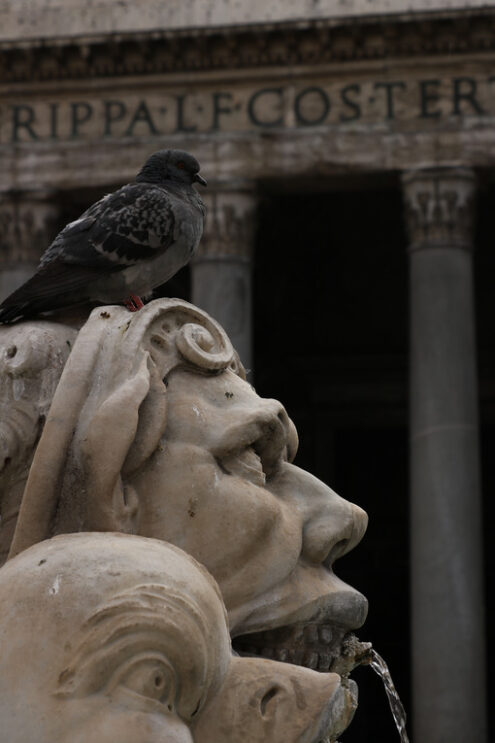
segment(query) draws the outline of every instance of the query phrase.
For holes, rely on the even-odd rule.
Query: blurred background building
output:
[[[210,213],[198,257],[158,294],[187,297],[213,314],[228,330],[261,394],[281,398],[297,424],[302,442],[298,461],[369,512],[371,525],[363,544],[337,566],[337,572],[369,596],[371,613],[362,634],[385,656],[410,715],[415,743],[481,743],[494,739],[485,728],[485,660],[494,644],[492,524],[495,477],[495,345],[494,326],[495,224],[495,3],[462,0],[142,0],[0,0],[0,299],[28,277],[57,230],[103,194],[132,179],[149,153],[168,146],[186,149],[197,157],[210,184],[204,193]],[[397,739],[381,686],[368,669],[357,670],[361,706],[342,743],[389,742]]]

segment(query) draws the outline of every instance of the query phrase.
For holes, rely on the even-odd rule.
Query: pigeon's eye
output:
[[[185,167],[185,163],[182,161],[181,161],[177,163],[177,167],[181,169],[184,169]]]

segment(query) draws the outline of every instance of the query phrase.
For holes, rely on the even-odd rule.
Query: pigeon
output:
[[[149,296],[153,289],[167,281],[190,260],[200,241],[206,209],[193,184],[197,182],[206,187],[207,181],[199,174],[200,166],[196,159],[186,151],[165,149],[154,153],[147,160],[134,181],[107,195],[87,209],[79,218],[65,226],[42,256],[35,274],[3,301],[0,307],[0,323],[10,323],[45,312],[84,302],[95,302],[101,304],[123,303],[132,312],[144,306],[141,298]]]

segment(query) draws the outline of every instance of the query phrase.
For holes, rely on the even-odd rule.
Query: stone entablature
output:
[[[0,178],[0,191],[25,190],[35,181],[41,188],[70,189],[84,182],[90,187],[107,188],[133,178],[140,162],[154,150],[167,146],[183,147],[195,153],[209,178],[258,180],[310,174],[315,178],[347,172],[391,171],[419,167],[463,165],[486,168],[495,163],[494,99],[495,7],[405,18],[366,18],[265,26],[248,26],[226,29],[188,29],[85,37],[0,44],[0,148],[4,165]]]
[[[473,62],[466,73],[465,63],[458,60],[437,67],[397,68],[393,70],[353,68],[339,70],[339,74],[328,68],[317,76],[304,70],[289,76],[285,71],[253,79],[212,80],[198,77],[193,84],[185,80],[147,79],[146,84],[128,79],[126,86],[81,86],[82,91],[37,93],[36,99],[30,95],[6,97],[0,105],[0,144],[14,144],[19,142],[97,140],[226,132],[260,132],[266,130],[287,130],[321,126],[346,129],[348,125],[382,125],[404,131],[413,129],[427,130],[438,124],[445,126],[456,117],[484,120],[495,116],[495,77],[492,73],[494,55],[489,61]]]
[[[6,86],[0,104],[0,149],[4,166],[0,175],[0,190],[29,189],[35,181],[40,188],[106,187],[132,180],[139,165],[153,150],[175,146],[193,151],[208,178],[227,180],[240,177],[249,180],[310,174],[313,178],[353,171],[364,172],[450,165],[489,167],[495,163],[495,106],[493,97],[495,52],[480,54],[396,60],[392,68],[378,60],[335,65],[254,70],[249,73],[233,70],[197,74],[151,75],[54,84]]]
[[[71,36],[69,29],[57,38],[22,37],[0,40],[0,82],[24,82],[115,77],[206,70],[264,68],[285,65],[320,65],[329,63],[438,55],[487,52],[495,49],[495,6],[468,10],[451,10],[447,13],[411,14],[405,18],[390,17],[324,18],[316,21],[309,18],[300,19],[297,23],[278,25],[271,23],[224,28],[215,27],[179,28],[156,26],[148,30],[105,33],[102,26],[77,36]]]

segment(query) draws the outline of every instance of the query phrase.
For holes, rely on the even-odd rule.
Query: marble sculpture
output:
[[[344,637],[363,624],[368,609],[365,597],[334,575],[333,563],[360,542],[367,525],[366,514],[294,463],[298,434],[281,403],[257,396],[225,332],[206,312],[178,299],[159,299],[133,314],[118,306],[97,307],[80,327],[58,318],[0,327],[0,529],[2,618],[0,629],[4,684],[0,696],[13,733],[8,743],[66,743],[69,728],[90,726],[92,741],[104,743],[122,729],[122,741],[159,742],[167,730],[167,740],[213,743],[268,740],[307,743],[335,740],[350,722],[357,703],[356,684],[346,676],[353,664],[342,659]],[[186,621],[167,625],[146,609],[146,653],[164,653],[177,679],[184,669],[196,675],[164,721],[145,707],[126,706],[121,718],[114,715],[114,698],[102,681],[97,691],[85,675],[86,661],[75,647],[87,640],[86,653],[102,654],[101,674],[106,673],[104,653],[107,608],[129,600],[129,613],[140,603],[138,587],[150,579],[157,587],[156,606],[204,607],[201,631],[209,638],[205,668],[192,670],[187,655],[194,643]],[[21,716],[15,701],[19,695],[32,701]],[[122,662],[130,663],[131,651],[122,646]],[[25,737],[14,737],[21,717]],[[33,658],[29,674],[22,658]],[[75,687],[62,673],[69,668]],[[48,732],[39,733],[41,717]]]

